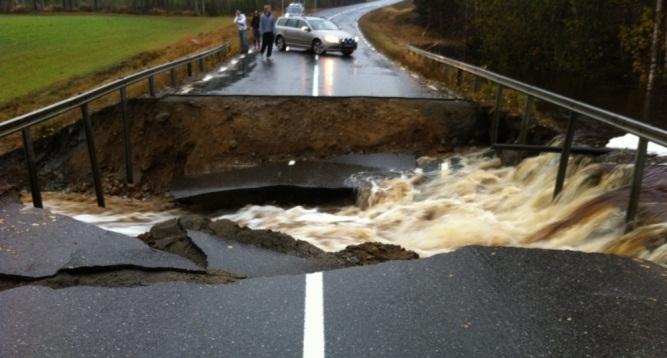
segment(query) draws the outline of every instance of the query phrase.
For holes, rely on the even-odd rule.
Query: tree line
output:
[[[455,41],[462,48],[467,60],[487,65],[495,70],[514,75],[529,73],[553,74],[558,73],[589,79],[621,81],[646,80],[667,74],[667,62],[664,55],[667,42],[665,38],[663,0],[414,0],[419,20],[428,30]]]
[[[159,0],[0,0],[0,12],[19,13],[42,11],[80,11],[149,14],[205,15],[209,16],[230,15],[238,8],[247,13],[260,8],[267,4],[271,5],[276,9],[280,9],[283,4],[287,6],[293,0]],[[305,0],[307,7],[313,7],[316,3],[318,7],[340,6],[363,2],[363,0]]]

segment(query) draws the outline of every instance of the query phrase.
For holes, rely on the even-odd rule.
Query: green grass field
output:
[[[109,67],[142,52],[161,48],[191,35],[212,31],[231,24],[230,18],[205,18],[107,15],[0,15],[0,104],[13,98],[23,96],[33,91],[44,89],[55,82],[86,74]]]

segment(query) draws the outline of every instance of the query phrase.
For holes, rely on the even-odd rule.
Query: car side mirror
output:
[[[304,26],[300,28],[302,29],[300,30],[307,32],[311,32],[311,29],[309,27],[305,26]]]

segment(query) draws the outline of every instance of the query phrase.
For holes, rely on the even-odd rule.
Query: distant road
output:
[[[346,58],[337,53],[319,56],[300,50],[284,52],[275,51],[271,61],[266,61],[256,54],[251,54],[243,58],[239,57],[211,72],[204,80],[184,88],[185,93],[213,94],[292,95],[335,96],[376,96],[399,97],[438,97],[442,95],[421,83],[410,74],[378,52],[365,40],[358,27],[359,18],[372,10],[398,2],[394,0],[379,1],[329,9],[318,12],[313,15],[329,18],[346,31],[359,38],[359,48],[351,57]]]

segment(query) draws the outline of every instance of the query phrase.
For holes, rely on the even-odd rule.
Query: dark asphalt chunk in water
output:
[[[127,266],[151,268],[168,268],[197,271],[202,270],[187,259],[152,249],[139,240],[111,232],[62,216],[53,214],[41,209],[27,208],[20,204],[4,202],[0,206],[0,274],[27,277],[41,277],[53,275],[59,270],[89,267],[118,266]]]
[[[188,177],[177,178],[171,186],[171,194],[176,200],[196,203],[214,208],[235,207],[251,204],[274,202],[296,204],[315,204],[336,201],[355,201],[355,192],[363,183],[356,178],[368,175],[378,175],[403,170],[413,169],[416,165],[414,156],[384,153],[378,154],[354,154],[318,161],[270,162],[253,167]]]
[[[301,274],[331,269],[331,267],[321,264],[316,261],[284,254],[278,252],[260,248],[252,245],[248,245],[200,232],[189,230],[188,235],[191,239],[206,255],[209,269],[223,270],[227,272],[242,273],[249,278],[258,277]]]
[[[385,153],[375,153],[371,154],[352,154],[344,155],[328,159],[325,161],[336,163],[359,165],[369,167],[387,170],[398,171],[413,170],[416,166],[416,159],[414,155],[407,154]]]

